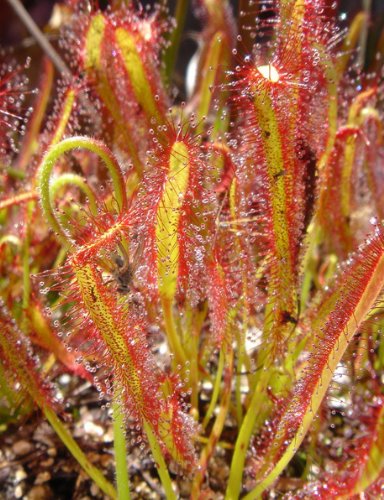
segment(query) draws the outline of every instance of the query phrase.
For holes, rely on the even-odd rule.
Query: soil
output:
[[[29,500],[71,500],[106,499],[108,498],[86,475],[38,410],[33,410],[28,416],[19,418],[18,422],[0,426],[0,500],[24,499]],[[90,461],[103,472],[106,478],[113,483],[115,470],[114,459],[112,422],[105,401],[100,401],[98,392],[89,383],[65,374],[56,380],[65,397],[67,404],[65,423],[68,429]],[[148,450],[131,429],[128,433],[128,461],[132,500],[155,500],[164,498],[155,466]],[[219,446],[215,455],[210,462],[207,481],[203,487],[204,500],[221,500],[224,496],[222,490],[228,479],[230,454]],[[180,474],[171,464],[170,470],[180,499],[190,498],[191,478]],[[222,437],[230,443],[235,437],[230,426]]]
[[[29,500],[69,500],[108,499],[86,475],[50,426],[38,411],[34,411],[27,417],[22,418],[20,422],[8,425],[0,435],[0,500],[24,499]],[[70,416],[67,411],[66,426],[90,461],[102,471],[107,479],[113,483],[114,477],[113,434],[111,420],[108,416],[108,411],[100,400],[96,391],[87,383],[80,382],[71,395],[71,408],[77,408]],[[161,490],[154,465],[151,458],[143,456],[143,450],[134,447],[129,452],[128,462],[131,485],[131,499],[161,499]]]

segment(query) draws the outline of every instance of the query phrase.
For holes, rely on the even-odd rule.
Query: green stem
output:
[[[176,500],[176,495],[173,489],[171,480],[169,474],[160,446],[152,429],[150,425],[147,421],[144,421],[143,426],[147,436],[148,440],[156,466],[162,485],[164,489],[167,500]]]
[[[192,392],[191,395],[191,402],[192,408],[195,412],[196,419],[198,420],[198,413],[199,411],[198,406],[199,394],[198,390],[199,386],[199,368],[198,364],[199,338],[199,332],[196,328],[192,335],[192,343],[190,352],[191,360],[190,369],[191,367],[190,376],[190,383]]]
[[[337,58],[336,66],[339,80],[344,74],[346,69],[351,58],[355,53],[356,47],[368,21],[366,12],[360,10],[356,15],[350,25],[348,32],[344,38],[343,43],[339,50],[340,57]]]
[[[91,464],[76,442],[75,441],[54,412],[49,408],[46,407],[41,409],[45,416],[66,447],[84,470],[99,487],[100,489],[110,497],[116,500],[117,496],[115,488],[106,480],[101,471]]]
[[[93,191],[89,186],[86,181],[82,176],[76,174],[68,173],[64,173],[52,181],[50,185],[50,196],[53,201],[59,189],[70,184],[77,186],[86,196],[89,202],[89,208],[92,215],[97,216],[97,206],[96,197]]]
[[[237,358],[235,386],[236,415],[239,427],[241,425],[243,418],[242,397],[241,392],[242,386],[242,382],[241,378],[242,367],[245,366],[245,354],[244,337],[243,330],[241,327],[236,329]]]
[[[359,48],[357,62],[358,68],[362,71],[366,62],[367,48],[368,33],[370,28],[371,20],[372,0],[362,0],[362,10],[365,15],[364,22],[360,33],[359,42]]]
[[[164,316],[164,320],[166,333],[171,351],[175,358],[176,362],[180,364],[181,366],[185,366],[187,359],[186,355],[181,343],[179,336],[177,332],[172,310],[172,300],[162,297],[162,303]]]
[[[22,326],[24,331],[27,331],[28,320],[26,314],[28,310],[30,302],[31,288],[30,265],[30,254],[31,230],[31,226],[32,216],[35,204],[33,201],[27,204],[27,208],[25,220],[25,235],[23,243],[22,251],[23,273],[23,292],[22,303],[23,315]]]
[[[228,412],[231,398],[231,387],[233,368],[233,350],[230,346],[229,350],[224,352],[225,346],[220,353],[220,358],[223,358],[225,363],[224,382],[224,387],[221,399],[219,411],[217,415],[207,443],[201,455],[198,469],[193,481],[192,488],[191,498],[196,499],[201,498],[201,485],[204,479],[205,474],[208,467],[208,463],[214,452],[224,427]]]
[[[2,171],[5,171],[8,176],[14,179],[20,180],[24,180],[26,176],[25,172],[10,166],[0,165]]]
[[[302,260],[303,277],[302,280],[300,296],[300,311],[304,311],[306,309],[314,276],[313,263],[315,252],[321,240],[321,234],[319,225],[314,222],[309,225],[307,233],[308,235],[307,240],[308,244]]]
[[[50,143],[51,147],[56,144],[60,141],[63,136],[71,115],[74,105],[76,97],[76,91],[70,88],[66,93],[61,112],[60,119],[57,125]]]
[[[220,351],[218,368],[217,370],[214,387],[212,395],[208,409],[206,413],[202,424],[205,429],[215,409],[217,402],[220,390],[221,381],[224,368],[225,355],[222,349]]]
[[[198,379],[199,375],[198,370],[198,346],[201,328],[205,315],[204,311],[202,312],[198,311],[194,308],[187,306],[184,314],[186,319],[185,324],[186,324],[184,340],[185,351],[190,363],[189,377],[188,377],[191,394],[191,408],[190,412],[197,422],[199,420],[198,397]]]
[[[67,249],[65,248],[60,248],[60,249],[53,264],[52,269],[58,269],[64,262],[67,255]]]
[[[219,64],[222,64],[222,60],[223,52],[222,48],[224,33],[219,30],[213,37],[210,43],[206,63],[204,69],[205,73],[200,92],[200,101],[197,112],[197,124],[196,134],[198,135],[202,133],[204,128],[204,123],[203,119],[208,115],[210,109],[212,98],[212,90],[216,80],[219,67]]]
[[[114,440],[114,445],[116,469],[116,481],[119,500],[130,500],[129,476],[128,471],[125,433],[124,424],[125,426],[124,418],[117,395],[116,388],[115,387],[115,392],[113,404],[113,418]]]
[[[180,44],[182,34],[185,23],[187,13],[188,9],[189,0],[177,0],[176,10],[175,14],[176,26],[171,35],[169,41],[169,45],[164,55],[164,78],[167,84],[170,82],[174,69]]]
[[[256,421],[260,413],[260,395],[265,395],[266,389],[272,373],[268,370],[261,370],[260,377],[252,396],[251,401],[241,426],[236,443],[231,465],[230,474],[225,500],[231,500],[239,497],[242,485],[242,479],[246,456],[250,440],[254,430]]]
[[[49,149],[42,162],[39,168],[38,175],[38,182],[43,210],[46,217],[52,228],[66,247],[70,247],[75,244],[68,236],[62,227],[59,221],[56,217],[53,209],[50,191],[50,179],[53,168],[60,157],[66,152],[74,149],[83,148],[98,155],[105,164],[111,176],[113,184],[115,197],[119,207],[119,210],[123,212],[127,209],[127,200],[123,175],[119,165],[112,153],[103,143],[87,137],[76,136],[64,140],[56,144]]]
[[[336,67],[324,48],[321,44],[315,44],[315,46],[319,52],[321,64],[323,65],[325,75],[327,83],[328,101],[328,111],[327,115],[328,123],[328,139],[324,150],[318,162],[318,169],[320,172],[325,168],[335,143],[338,124],[338,83],[341,76],[337,72]]]

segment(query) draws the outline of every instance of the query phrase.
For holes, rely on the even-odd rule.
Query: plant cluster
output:
[[[71,1],[64,6],[59,48],[70,68],[59,80],[49,59],[44,60],[37,92],[32,94],[27,78],[28,68],[5,63],[0,74],[0,298],[0,412],[4,428],[39,409],[86,472],[110,498],[130,498],[126,445],[133,442],[153,458],[164,493],[170,499],[180,496],[180,481],[187,482],[191,498],[305,498],[358,498],[361,492],[379,498],[384,489],[384,400],[382,388],[384,361],[382,291],[384,284],[384,162],[382,58],[383,39],[379,40],[378,54],[365,73],[361,68],[361,48],[368,25],[367,12],[358,13],[346,30],[336,23],[336,3],[325,0],[269,0],[243,3],[235,16],[226,0],[199,0],[198,12],[203,25],[197,54],[189,68],[187,98],[176,86],[174,67],[187,10],[185,0],[178,1],[174,24],[163,4],[149,10],[116,0],[103,10],[94,2]],[[91,463],[64,424],[73,409],[57,396],[57,377],[64,372],[92,383],[113,422],[117,489]],[[213,463],[223,464],[223,483],[211,484]]]

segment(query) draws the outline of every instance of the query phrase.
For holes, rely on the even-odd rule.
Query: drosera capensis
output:
[[[21,421],[32,426],[32,413],[48,421],[85,473],[110,498],[131,499],[150,489],[149,497],[250,499],[263,498],[354,498],[361,494],[380,498],[384,478],[383,343],[384,230],[383,135],[382,33],[370,39],[368,7],[349,19],[339,13],[337,2],[325,0],[242,0],[236,12],[226,0],[201,0],[198,6],[177,0],[174,13],[163,1],[151,8],[116,0],[100,3],[69,0],[57,10],[60,27],[57,56],[65,65],[65,74],[57,75],[47,52],[37,79],[29,70],[34,61],[17,63],[9,58],[0,69],[0,429],[6,432]],[[86,441],[74,441],[74,425],[84,406],[75,389],[85,380],[113,434],[113,442],[102,441],[114,457],[113,465],[96,468]],[[201,21],[196,55],[181,70],[189,11]],[[71,380],[67,392],[60,391],[60,374]]]

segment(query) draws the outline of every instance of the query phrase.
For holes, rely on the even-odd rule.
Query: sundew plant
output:
[[[128,1],[103,2],[69,0],[61,7],[59,42],[56,51],[40,31],[34,33],[46,52],[35,88],[27,77],[35,62],[17,63],[4,51],[0,77],[0,411],[3,433],[37,412],[46,419],[86,473],[109,498],[139,498],[130,480],[130,449],[139,448],[141,457],[153,462],[153,479],[166,499],[349,498],[381,498],[384,494],[383,296],[384,276],[384,168],[382,36],[368,62],[363,58],[370,13],[363,10],[340,26],[336,2],[324,0],[242,0],[236,13],[226,0],[200,0],[193,6],[203,28],[198,37],[198,50],[184,79],[175,68],[181,39],[186,36],[187,0],[178,0],[174,11],[162,2],[149,9]],[[62,373],[92,385],[114,430],[115,476],[95,467],[70,430],[77,413],[68,393],[57,388]]]

